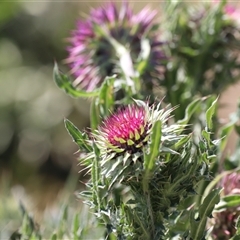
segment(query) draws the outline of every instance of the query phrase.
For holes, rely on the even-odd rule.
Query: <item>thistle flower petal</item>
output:
[[[149,127],[146,118],[146,113],[144,107],[132,106],[126,107],[128,108],[118,110],[117,113],[111,116],[105,120],[104,125],[99,129],[106,137],[110,145],[135,152],[136,150],[134,146],[144,139],[147,133]]]

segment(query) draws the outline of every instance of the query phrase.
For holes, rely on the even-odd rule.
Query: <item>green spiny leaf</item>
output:
[[[228,139],[228,137],[232,131],[234,127],[234,123],[230,123],[224,126],[220,129],[220,136],[222,140],[221,139],[220,147],[220,151],[223,151],[225,149]]]
[[[174,144],[174,149],[179,149],[181,147],[191,139],[192,135],[190,134],[188,135],[187,135],[181,138],[178,142]]]
[[[99,92],[98,90],[91,92],[87,92],[80,90],[76,89],[72,84],[71,80],[70,79],[66,74],[60,73],[58,67],[57,63],[55,63],[54,68],[53,75],[53,79],[54,77],[55,82],[59,88],[63,89],[66,93],[73,97],[77,98],[78,97],[91,97],[96,96],[100,93]]]
[[[203,201],[203,202],[199,208],[199,217],[201,218],[205,217],[209,217],[212,213],[213,210],[215,206],[220,200],[220,198],[219,194],[221,190],[222,189],[213,189],[206,197]]]
[[[201,240],[204,239],[204,234],[206,226],[206,223],[207,219],[205,218],[201,219],[201,222],[199,219],[195,219],[194,214],[194,212],[191,212],[190,217],[191,221],[190,219],[190,233],[191,239],[197,240]]]
[[[220,198],[219,194],[221,190],[219,189],[215,189],[209,193],[207,197],[203,200],[203,202],[199,207],[198,216],[196,220],[195,215],[195,211],[192,211],[190,215],[190,235],[192,239],[196,240],[200,240],[204,239],[204,235],[206,234],[206,228],[207,218],[210,217],[215,206],[220,200]]]
[[[207,130],[211,130],[213,127],[212,118],[215,113],[216,106],[217,104],[218,98],[216,98],[212,103],[210,107],[206,112],[206,120]]]
[[[80,147],[78,148],[85,150],[89,152],[93,150],[92,149],[88,144],[86,140],[87,140],[87,138],[86,133],[82,133],[72,122],[67,119],[64,120],[65,126],[65,127],[75,143]]]
[[[182,125],[184,130],[185,126],[189,121],[192,115],[197,111],[200,106],[202,99],[197,99],[195,100],[188,105],[185,111],[185,117],[183,119],[178,121],[177,124]]]

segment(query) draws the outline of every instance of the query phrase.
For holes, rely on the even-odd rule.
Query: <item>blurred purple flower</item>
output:
[[[157,35],[153,29],[154,24],[153,21],[158,11],[152,11],[148,8],[145,8],[137,14],[133,14],[127,3],[123,3],[123,4],[119,11],[114,3],[109,3],[108,5],[94,9],[90,12],[89,17],[85,20],[78,21],[76,28],[72,33],[69,39],[70,45],[67,49],[69,55],[66,61],[69,65],[71,69],[71,74],[73,74],[75,78],[73,85],[87,91],[92,91],[100,86],[106,76],[120,73],[119,61],[118,54],[114,45],[113,41],[117,42],[129,51],[133,65],[135,66],[139,59],[140,54],[143,50],[141,46],[142,40],[147,37],[151,49],[147,61],[147,67],[145,72],[140,74],[143,79],[147,81],[157,76],[161,65],[161,61],[164,57],[161,47],[162,43],[158,40]]]
[[[240,9],[233,5],[227,3],[224,7],[223,9],[225,14],[226,14],[226,16],[237,24],[240,24]],[[220,3],[220,0],[214,0],[213,3],[218,4]]]
[[[228,208],[223,211],[215,213],[214,215],[214,219],[213,223],[214,227],[212,233],[213,239],[223,240],[227,240],[234,236],[236,232],[235,224],[236,224],[237,219],[240,214],[240,206],[236,207],[234,207]],[[228,174],[225,176],[223,178],[220,185],[223,187],[223,196],[234,195],[240,195],[240,174],[235,172],[234,173]]]
[[[223,188],[224,195],[240,194],[240,174],[235,172],[230,174],[229,174],[225,176],[222,180],[222,185],[224,189]]]
[[[235,21],[236,24],[240,24],[240,9],[231,5],[227,4],[229,5],[226,5],[224,10],[225,10],[226,15],[232,20]]]

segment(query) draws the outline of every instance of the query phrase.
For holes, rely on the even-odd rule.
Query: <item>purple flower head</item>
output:
[[[132,105],[134,106],[129,106],[125,108],[120,109],[114,114],[105,120],[103,124],[100,128],[100,131],[110,145],[120,150],[121,151],[125,150],[131,152],[137,152],[139,148],[143,146],[146,142],[149,128],[149,124],[146,117],[147,117],[146,108],[137,106]]]
[[[143,77],[147,80],[158,75],[162,60],[164,55],[161,49],[161,43],[152,29],[153,25],[153,20],[157,13],[156,11],[152,11],[148,8],[145,8],[137,14],[133,14],[127,3],[123,3],[119,11],[114,3],[110,3],[105,6],[93,9],[87,19],[78,21],[77,24],[76,29],[72,31],[67,50],[69,54],[66,60],[71,69],[71,74],[73,74],[75,78],[73,85],[87,91],[92,91],[100,86],[106,76],[120,73],[118,53],[113,43],[116,42],[123,46],[130,54],[134,66],[137,65],[137,62],[142,51],[141,46],[142,39],[148,38],[151,50],[148,59],[148,67]]]
[[[226,5],[224,10],[225,10],[226,15],[233,21],[237,24],[239,25],[240,21],[240,9],[231,5]]]
[[[235,24],[239,25],[240,21],[240,9],[236,6],[232,5],[228,3],[225,4],[227,5],[225,5],[223,10],[227,18],[228,18],[234,22],[235,22]],[[214,5],[215,4],[219,4],[220,2],[220,0],[213,0]]]
[[[225,240],[229,239],[235,235],[236,231],[235,225],[237,220],[237,219],[240,214],[240,207],[238,206],[236,207],[229,207],[220,212],[215,213],[214,215],[214,219],[213,223],[214,227],[212,233],[213,239],[221,239]],[[234,195],[240,195],[240,174],[236,172],[234,172],[224,176],[220,184],[223,188],[223,196]]]
[[[178,131],[179,127],[178,125],[167,126],[166,122],[170,117],[170,115],[174,108],[166,109],[161,109],[161,103],[156,105],[154,104],[151,106],[147,103],[137,100],[134,104],[119,108],[116,112],[112,114],[104,120],[96,132],[93,134],[97,144],[103,155],[111,153],[123,153],[123,154],[127,153],[133,155],[136,153],[142,153],[143,149],[148,143],[151,132],[154,125],[156,121],[161,121],[163,125],[162,131],[162,135],[164,136],[169,134],[173,136]]]
[[[223,187],[224,195],[240,194],[240,174],[235,172],[232,173],[227,175],[222,179],[222,184],[221,184]]]

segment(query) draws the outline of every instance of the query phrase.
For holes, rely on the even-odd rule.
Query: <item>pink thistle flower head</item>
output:
[[[234,22],[238,25],[240,22],[240,9],[237,7],[231,4],[227,3],[228,4],[224,5],[223,11],[227,18]],[[220,0],[214,0],[213,3],[216,4],[220,4]]]
[[[226,5],[224,10],[225,10],[226,15],[233,21],[237,24],[239,24],[240,22],[240,9],[231,5]]]
[[[240,214],[240,209],[239,205],[234,207],[230,207],[226,208],[221,211],[214,214],[213,227],[214,225],[212,233],[213,239],[229,239],[235,235],[236,231],[235,225],[237,220],[237,219]],[[236,172],[234,172],[224,176],[221,181],[220,184],[223,188],[223,197],[231,195],[240,195],[240,174]]]
[[[120,151],[126,150],[134,153],[135,152],[146,143],[148,135],[148,131],[150,126],[147,120],[147,113],[144,107],[136,106],[128,106],[128,107],[118,110],[116,113],[105,120],[102,127],[100,129],[103,134],[106,138],[109,144],[114,147]]]
[[[162,136],[174,134],[178,129],[178,125],[167,126],[166,123],[169,118],[171,113],[174,109],[172,108],[167,110],[165,109],[160,109],[160,104],[150,106],[146,103],[138,100],[136,103],[119,109],[114,113],[104,120],[102,124],[99,128],[94,135],[96,139],[100,149],[104,151],[101,152],[108,154],[109,152],[122,153],[130,153],[128,154],[142,153],[143,147],[148,144],[148,143],[152,128],[157,120],[161,120],[164,127],[162,129]]]
[[[159,148],[159,153],[162,151],[168,151],[170,146],[179,141],[183,135],[178,134],[184,126],[176,124],[168,125],[168,121],[174,108],[161,108],[161,103],[149,106],[149,103],[134,99],[135,103],[122,107],[117,110],[104,120],[97,130],[92,133],[93,140],[99,152],[99,156],[98,163],[104,176],[110,178],[109,190],[116,182],[124,182],[127,184],[128,180],[132,179],[132,181],[141,178],[144,170],[145,158],[145,153],[149,153],[151,150],[152,143],[155,139],[155,131],[161,131],[161,136],[159,136],[159,145],[154,147]],[[161,165],[160,155],[155,159],[157,165]],[[94,153],[91,152],[87,160],[91,158],[94,159]],[[159,126],[160,122],[161,129],[156,130],[155,126]]]
[[[222,179],[222,183],[224,194],[225,195],[240,194],[240,174],[235,172],[232,173],[227,175]]]
[[[94,9],[91,12],[87,19],[78,21],[76,28],[72,33],[69,39],[68,54],[66,61],[69,64],[71,71],[75,79],[73,83],[74,86],[87,91],[92,91],[99,87],[105,78],[114,74],[119,74],[121,70],[118,57],[119,58],[115,43],[119,44],[125,48],[130,54],[133,66],[136,64],[143,50],[141,45],[143,39],[147,38],[151,49],[148,60],[148,70],[143,74],[144,80],[149,80],[155,76],[159,76],[158,72],[160,71],[162,63],[161,59],[165,58],[161,48],[162,43],[158,40],[157,36],[153,30],[153,20],[157,13],[156,11],[152,11],[148,8],[145,8],[137,14],[133,14],[127,3],[123,3],[123,4],[119,11],[114,3],[109,3],[108,5]]]

